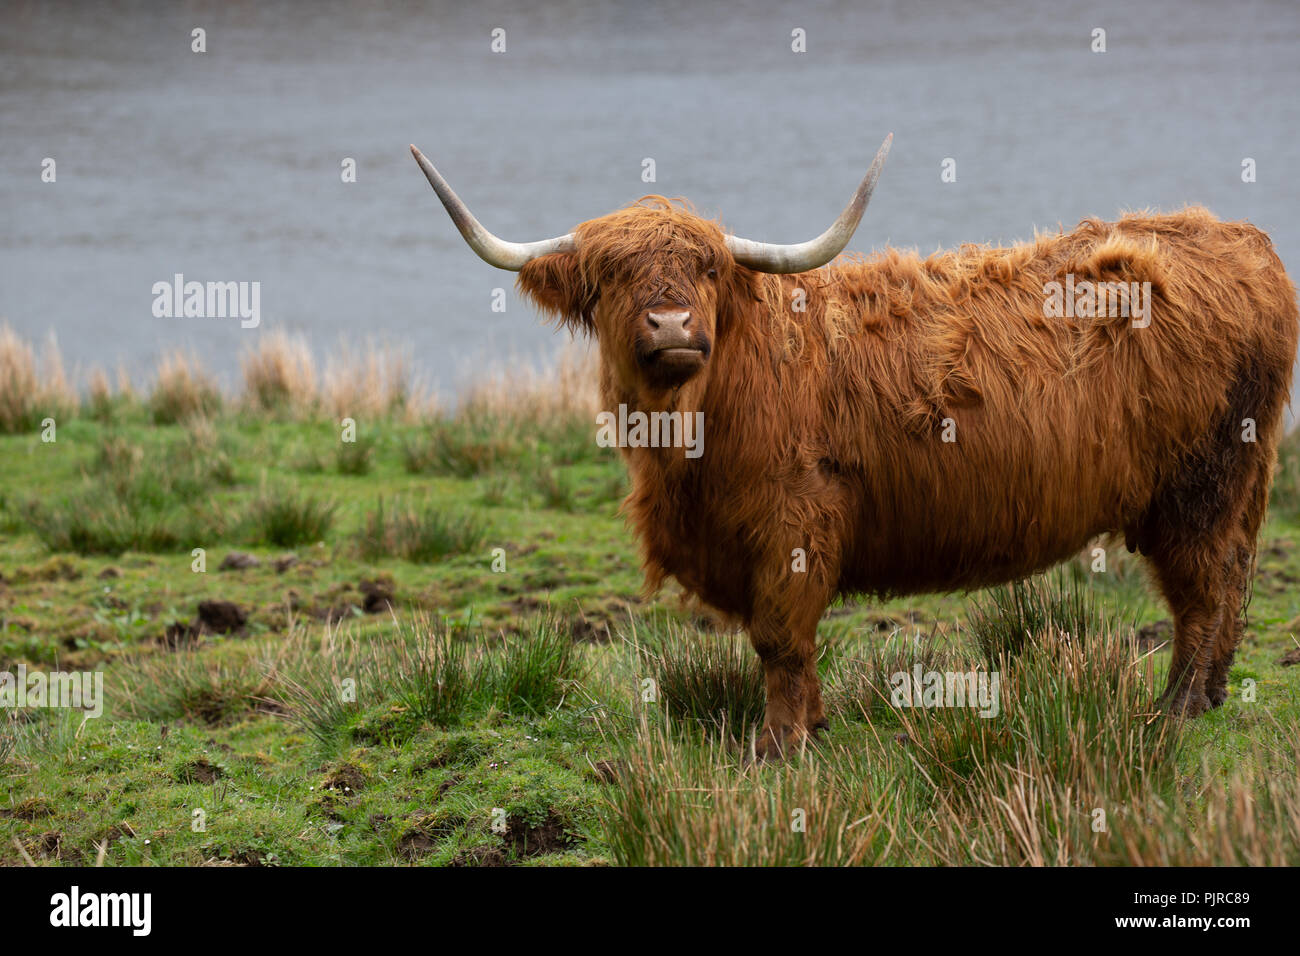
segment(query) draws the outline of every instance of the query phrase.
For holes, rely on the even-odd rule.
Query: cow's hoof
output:
[[[1194,693],[1185,691],[1171,695],[1167,695],[1160,701],[1160,709],[1170,716],[1192,719],[1200,716],[1211,708],[1211,700],[1203,693]]]
[[[1223,705],[1226,701],[1228,697],[1228,691],[1226,685],[1222,686],[1216,687],[1208,689],[1207,695],[1210,707],[1217,708]]]
[[[760,764],[772,762],[778,762],[784,759],[784,747],[782,741],[777,740],[770,732],[764,731],[763,735],[756,744],[754,752],[754,758],[756,763]]]
[[[829,721],[825,717],[811,724],[810,731],[811,735],[818,736],[829,731]]]
[[[789,754],[800,747],[805,736],[793,727],[783,726],[779,728],[765,727],[755,747],[755,754],[757,762],[781,761]]]

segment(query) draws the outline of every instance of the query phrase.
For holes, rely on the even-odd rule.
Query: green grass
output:
[[[289,547],[323,541],[332,526],[337,505],[333,500],[300,493],[288,485],[275,485],[264,488],[250,503],[246,518],[251,539],[255,542],[281,547]]]
[[[101,719],[32,708],[0,720],[0,863],[42,862],[118,865],[229,862],[252,865],[915,864],[1300,864],[1299,669],[1279,664],[1300,628],[1300,500],[1285,458],[1274,512],[1264,534],[1248,629],[1223,708],[1184,726],[1150,716],[1170,654],[1133,641],[1132,631],[1168,617],[1138,560],[1119,551],[1083,555],[1052,575],[991,592],[836,605],[819,625],[829,731],[781,765],[750,760],[763,700],[762,674],[744,636],[706,624],[680,605],[673,588],[644,604],[635,542],[616,511],[628,485],[621,465],[578,420],[534,424],[476,413],[433,423],[359,421],[363,442],[340,444],[336,423],[228,412],[209,424],[155,425],[153,407],[117,399],[60,424],[55,444],[30,430],[0,439],[0,667],[103,671],[107,711]],[[897,676],[921,671],[998,673],[1001,714],[985,720],[972,708],[910,708],[892,699]],[[231,635],[200,628],[199,602],[234,601],[248,624]]]
[[[358,532],[357,541],[361,556],[368,561],[390,556],[398,556],[415,563],[431,563],[450,555],[469,553],[479,547],[487,534],[486,524],[474,514],[455,515],[428,503],[419,506],[409,505],[397,500],[387,507],[381,498],[374,511],[367,511],[362,529]]]
[[[659,701],[663,712],[681,721],[694,721],[711,730],[742,735],[762,722],[765,698],[765,687],[761,666],[745,638],[737,634],[708,634],[661,616],[645,619],[631,629],[631,636],[642,670],[653,684],[643,684],[642,700]]]
[[[361,476],[369,473],[372,467],[375,442],[371,437],[363,437],[353,441],[340,443],[336,452],[336,467],[339,474]]]
[[[466,478],[487,474],[519,461],[524,451],[521,441],[509,433],[510,425],[488,416],[474,416],[463,419],[433,422],[425,433],[411,437],[403,447],[405,468],[412,474],[435,474]]]
[[[993,667],[1003,655],[1018,655],[1038,635],[1051,630],[1080,639],[1112,627],[1107,612],[1097,599],[1097,591],[1079,575],[1059,569],[1054,573],[1035,577],[988,589],[985,597],[974,602],[969,619],[969,628],[987,663]],[[1124,614],[1125,620],[1118,623],[1132,627],[1130,615]]]
[[[1292,522],[1300,522],[1300,428],[1287,436],[1281,443],[1279,450],[1279,461],[1270,501],[1271,512]]]

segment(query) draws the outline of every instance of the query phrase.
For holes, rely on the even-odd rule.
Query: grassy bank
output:
[[[57,359],[0,332],[0,669],[102,671],[105,715],[32,708],[6,714],[0,728],[0,862],[139,864],[669,864],[678,863],[1247,864],[1300,862],[1299,669],[1283,663],[1300,628],[1300,455],[1290,442],[1263,542],[1248,630],[1223,708],[1184,726],[1151,715],[1168,659],[1169,625],[1137,559],[1113,550],[1100,572],[1089,555],[1017,590],[835,606],[821,623],[830,733],[782,766],[753,765],[745,758],[763,702],[758,666],[744,641],[667,592],[644,600],[633,539],[615,512],[627,486],[621,463],[594,444],[589,369],[573,363],[552,380],[493,381],[442,414],[419,394],[399,360],[376,352],[318,373],[301,342],[271,337],[245,359],[241,391],[224,395],[193,360],[171,355],[153,382],[136,390],[94,374],[81,394],[71,389]],[[890,702],[890,676],[920,663],[925,670],[998,672],[1002,710],[990,720],[971,708],[907,708]]]

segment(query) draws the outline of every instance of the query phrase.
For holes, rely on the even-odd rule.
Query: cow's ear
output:
[[[572,330],[587,333],[594,331],[592,313],[596,304],[597,296],[584,280],[576,254],[568,253],[553,253],[530,260],[519,272],[518,288],[546,313],[558,319]]]

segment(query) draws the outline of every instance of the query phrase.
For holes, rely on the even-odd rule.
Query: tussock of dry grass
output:
[[[600,407],[598,388],[598,356],[594,347],[574,343],[560,352],[553,368],[541,372],[530,366],[493,369],[466,388],[458,416],[511,421],[515,423],[544,426],[555,421],[578,419],[591,423]]]
[[[832,720],[865,719],[871,738],[860,747],[813,743],[778,765],[752,763],[752,732],[742,745],[680,725],[645,704],[632,726],[607,726],[620,770],[603,815],[615,861],[631,865],[1161,865],[1294,865],[1300,861],[1300,773],[1280,742],[1300,736],[1294,719],[1270,721],[1230,772],[1204,765],[1195,789],[1176,771],[1184,725],[1152,714],[1152,675],[1125,630],[1117,628],[1077,636],[1053,630],[1038,634],[1018,655],[1003,654],[994,664],[1001,677],[1000,712],[990,719],[965,706],[894,707],[885,670],[909,672],[913,663],[894,651],[879,659],[843,660],[833,669]],[[952,649],[916,648],[926,668],[983,668],[978,658],[963,659]],[[695,658],[693,665],[725,678],[730,667]]]
[[[610,457],[593,440],[597,399],[595,354],[574,348],[561,353],[554,368],[542,373],[527,366],[489,371],[464,391],[465,398],[453,414],[434,419],[420,436],[402,441],[407,472],[472,477],[508,470],[523,472],[540,493],[544,507],[568,510],[573,506],[573,490],[551,467]]]
[[[249,414],[294,420],[331,419],[422,421],[440,417],[437,401],[415,379],[407,356],[397,347],[370,342],[360,345],[342,339],[326,358],[322,372],[305,337],[277,330],[262,334],[241,354],[242,390],[235,403]],[[539,370],[519,362],[487,372],[467,388],[456,412],[444,421],[473,426],[473,431],[539,431],[567,442],[574,423],[583,423],[584,444],[598,405],[596,352],[576,343],[561,352],[554,368]],[[94,368],[87,373],[85,400],[80,403],[65,373],[57,345],[52,338],[38,360],[35,348],[7,325],[0,326],[0,434],[34,430],[43,417],[69,418],[80,407],[83,414],[103,422],[112,421],[122,407],[135,407],[135,391],[127,373],[119,366],[114,387],[104,369]],[[144,406],[154,424],[171,424],[219,413],[225,402],[215,378],[191,352],[173,349],[161,358]]]
[[[92,371],[85,402],[85,411],[92,417],[102,422],[110,421],[113,401],[112,388],[106,374],[102,369],[97,368]]]
[[[314,358],[304,337],[289,334],[280,329],[257,337],[253,346],[245,350],[240,360],[244,385],[243,400],[246,406],[254,411],[285,415],[296,418],[307,418],[319,407]]]
[[[887,822],[903,811],[898,802],[911,798],[885,760],[862,748],[794,754],[785,765],[755,765],[721,738],[700,744],[668,728],[643,720],[631,740],[619,740],[617,785],[605,810],[609,843],[618,864],[640,866],[797,866],[860,865],[882,862],[889,845]]]
[[[192,355],[180,350],[176,350],[164,355],[159,363],[156,378],[148,400],[149,409],[155,424],[174,424],[193,418],[210,416],[220,410],[222,402],[220,391],[215,380]]]
[[[51,336],[41,354],[39,363],[34,349],[6,323],[0,326],[0,433],[16,433],[36,429],[44,418],[51,417],[58,421],[68,417],[78,403],[68,383],[56,340]]]
[[[418,417],[426,409],[426,402],[417,394],[408,361],[400,351],[393,346],[380,346],[371,342],[362,350],[342,339],[333,353],[327,358],[319,399],[326,412],[336,420],[346,418]]]
[[[243,401],[249,410],[297,419],[325,416],[337,421],[347,417],[358,419],[393,418],[412,419],[435,412],[435,403],[416,384],[406,357],[398,348],[369,342],[362,348],[342,339],[327,358],[324,373],[318,375],[312,350],[304,337],[279,330],[260,336],[241,358],[244,388]]]

